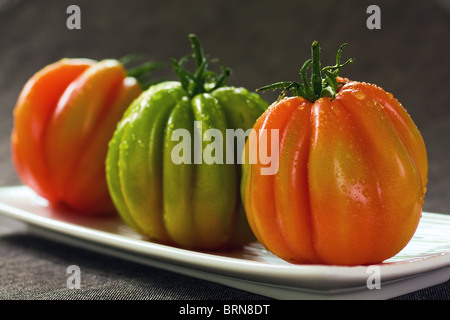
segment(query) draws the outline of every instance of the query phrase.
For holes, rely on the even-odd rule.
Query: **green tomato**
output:
[[[230,147],[234,142],[226,136],[233,130],[241,129],[245,131],[251,129],[259,116],[265,111],[268,105],[260,96],[243,88],[224,86],[227,70],[223,68],[223,77],[208,78],[213,73],[206,71],[203,55],[198,61],[196,75],[186,76],[186,71],[180,69],[182,62],[174,65],[181,80],[164,82],[152,86],[131,104],[119,123],[110,143],[106,163],[106,172],[108,185],[112,199],[120,215],[128,225],[151,240],[166,244],[192,249],[214,250],[243,245],[255,238],[248,224],[240,197],[240,186],[241,170],[238,146]],[[194,52],[201,55],[197,39],[191,36]]]

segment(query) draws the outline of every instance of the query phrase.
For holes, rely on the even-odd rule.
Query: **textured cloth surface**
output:
[[[171,300],[175,299],[200,300],[213,299],[217,300],[230,299],[242,300],[264,299],[268,298],[206,281],[114,258],[82,249],[72,247],[37,237],[26,232],[25,227],[19,223],[0,217],[3,230],[8,226],[8,232],[0,233],[0,299],[108,299],[130,299]],[[81,289],[69,290],[67,286],[67,266],[76,265],[80,268]]]
[[[220,58],[234,71],[228,83],[253,89],[276,81],[299,80],[298,69],[309,56],[309,45],[316,39],[321,42],[324,63],[333,64],[336,50],[341,43],[348,42],[342,58],[356,57],[356,61],[343,72],[348,78],[374,83],[393,93],[409,112],[424,137],[429,157],[429,181],[424,210],[450,214],[450,100],[449,89],[450,4],[447,0],[389,1],[332,0],[322,1],[263,0],[191,1],[93,0],[71,1],[81,7],[81,30],[67,30],[66,25],[68,2],[57,0],[0,0],[0,186],[20,184],[10,160],[9,138],[12,126],[12,111],[19,92],[29,77],[44,66],[63,57],[118,58],[130,53],[143,53],[149,60],[166,61],[170,57],[178,58],[190,52],[187,34],[196,32],[210,56]],[[22,224],[0,216],[0,299],[193,299],[268,299],[251,293],[102,255],[39,238],[27,232]],[[442,284],[396,298],[401,299],[450,299],[450,281]],[[81,290],[68,290],[66,286],[66,268],[72,264],[80,266],[82,273]],[[366,28],[367,6],[378,3],[381,9],[381,30],[370,30]],[[157,76],[173,79],[173,72],[163,71]],[[276,97],[276,93],[267,93],[263,95],[269,102]]]

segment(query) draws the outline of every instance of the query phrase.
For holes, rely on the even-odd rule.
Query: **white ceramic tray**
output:
[[[32,231],[44,237],[116,257],[202,279],[278,299],[387,299],[445,282],[450,279],[450,215],[423,212],[423,216],[413,239],[399,254],[379,265],[350,267],[315,265],[298,265],[290,264],[276,257],[266,250],[257,242],[239,250],[222,253],[191,251],[149,242],[129,228],[118,217],[102,218],[82,217],[58,211],[48,206],[47,201],[39,197],[26,186],[0,187],[0,212],[10,217],[26,223]],[[368,284],[374,284],[376,276],[380,276],[380,288],[369,289]]]

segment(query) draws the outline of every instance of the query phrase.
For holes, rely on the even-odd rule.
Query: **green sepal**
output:
[[[203,93],[209,93],[217,89],[226,85],[228,78],[231,74],[231,69],[227,68],[218,58],[209,61],[204,54],[203,49],[197,36],[191,33],[189,36],[193,53],[185,56],[178,60],[173,58],[170,60],[173,68],[183,88],[187,93],[189,97],[193,98],[195,95]],[[184,64],[193,58],[195,60],[196,68],[194,72],[192,73],[188,71],[184,68]],[[219,63],[222,73],[218,74],[210,70],[208,70],[209,62]]]
[[[311,52],[312,58],[307,60],[303,65],[300,71],[301,82],[290,81],[286,82],[279,82],[258,88],[256,91],[276,90],[281,89],[282,91],[277,100],[279,100],[290,90],[294,96],[300,96],[309,101],[313,102],[323,97],[327,97],[334,99],[339,87],[337,79],[339,75],[340,69],[349,64],[354,62],[354,59],[350,59],[341,65],[340,61],[343,49],[347,44],[341,45],[337,52],[335,65],[321,68],[320,59],[320,47],[318,42],[314,41],[311,47]],[[310,80],[307,79],[307,70],[312,67]]]

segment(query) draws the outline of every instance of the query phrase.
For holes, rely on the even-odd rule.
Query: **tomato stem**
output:
[[[203,49],[199,40],[195,34],[190,34],[189,37],[193,53],[185,56],[178,60],[172,58],[171,60],[172,66],[179,79],[182,86],[187,93],[191,97],[201,93],[205,93],[213,91],[218,88],[226,85],[227,80],[231,73],[231,70],[224,65],[220,60],[216,59],[208,60],[204,53]],[[196,68],[194,73],[187,71],[183,66],[190,58],[194,58]],[[209,62],[214,62],[219,63],[221,70],[221,75],[207,69]]]
[[[258,88],[256,91],[264,91],[281,89],[282,91],[278,99],[279,100],[290,90],[294,96],[300,96],[311,102],[313,102],[323,97],[329,97],[332,101],[335,97],[339,86],[337,79],[339,75],[340,69],[349,64],[354,62],[354,59],[350,58],[346,62],[341,64],[340,61],[343,48],[348,44],[343,44],[338,50],[336,57],[336,64],[333,66],[321,67],[320,58],[320,46],[318,42],[314,41],[311,46],[311,54],[312,58],[306,61],[300,69],[300,75],[302,82],[289,81],[279,82]],[[310,66],[311,68],[311,77],[309,82],[306,73]]]
[[[137,65],[132,67],[126,67],[130,64],[139,63],[143,58],[141,55],[132,54],[121,57],[118,61],[127,68],[127,76],[135,78],[140,84],[143,90],[147,89],[150,85],[163,81],[160,79],[152,79],[154,72],[167,66],[167,64],[162,62],[158,62],[148,61]]]
[[[320,94],[322,90],[322,77],[321,73],[320,52],[320,47],[317,41],[314,41],[311,47],[312,63],[312,70],[311,81],[314,91],[315,96],[320,96]]]

